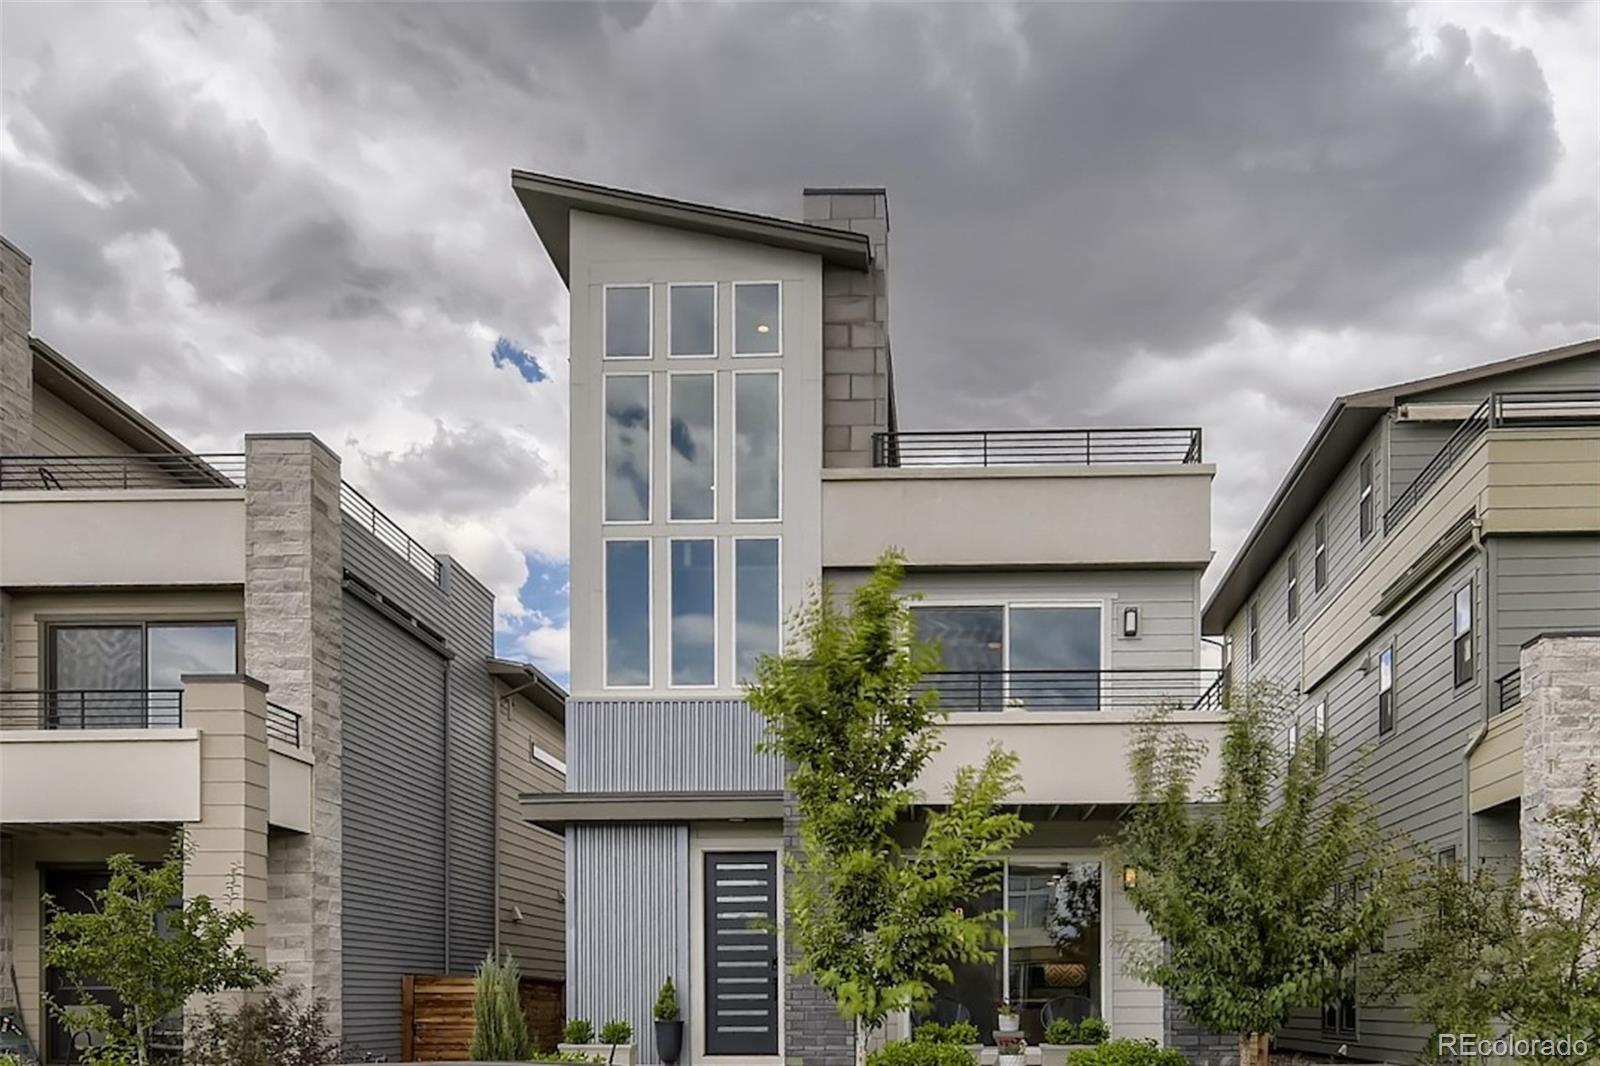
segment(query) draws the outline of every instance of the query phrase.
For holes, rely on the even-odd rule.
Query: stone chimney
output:
[[[889,227],[887,194],[883,188],[805,188],[804,193],[804,221],[866,235],[870,241],[871,263],[865,272],[824,263],[823,272],[824,467],[857,467],[873,465],[873,434],[897,428],[888,322],[887,246]]]
[[[32,358],[29,339],[31,327],[31,258],[4,237],[0,235],[0,454],[25,454],[32,451]]]

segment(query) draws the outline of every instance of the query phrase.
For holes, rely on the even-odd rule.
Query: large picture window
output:
[[[716,683],[716,541],[707,538],[670,541],[670,668],[671,684],[676,686],[709,687]]]
[[[710,373],[669,375],[669,398],[670,413],[669,514],[672,521],[709,521],[715,519],[716,431],[715,375]]]
[[[912,607],[918,640],[938,644],[941,670],[927,682],[939,690],[943,704],[953,712],[1008,709],[1048,711],[1097,710],[1102,701],[1102,617],[1100,605],[951,605],[927,604]]]
[[[780,518],[781,477],[780,462],[781,440],[781,375],[774,372],[738,372],[734,373],[734,520],[739,521],[776,520]]]
[[[648,359],[651,355],[652,313],[652,293],[649,285],[632,285],[628,286],[608,286],[604,288],[604,357],[610,359]]]
[[[651,501],[651,379],[649,374],[606,375],[603,386],[605,415],[604,444],[604,518],[605,522],[642,523],[650,521]]]
[[[228,621],[110,623],[106,624],[62,624],[49,627],[49,677],[52,691],[49,724],[57,728],[134,727],[181,724],[181,691],[186,674],[233,674],[239,672],[236,622]]]
[[[608,687],[649,687],[651,683],[650,568],[651,547],[649,540],[613,540],[605,543],[604,601],[605,613],[605,682]]]
[[[734,538],[735,666],[738,682],[752,679],[760,656],[776,654],[779,650],[781,617],[780,568],[780,541],[776,538]]]

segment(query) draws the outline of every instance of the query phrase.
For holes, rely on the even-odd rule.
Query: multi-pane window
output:
[[[231,621],[168,622],[52,625],[49,630],[48,661],[51,695],[49,724],[60,729],[117,726],[175,726],[181,724],[180,696],[184,675],[238,673],[237,625]]]
[[[1360,492],[1359,497],[1359,518],[1360,538],[1365,541],[1374,530],[1374,510],[1375,506],[1373,476],[1373,459],[1369,453],[1361,459],[1359,469]]]
[[[734,372],[734,520],[739,521],[777,520],[780,516],[781,378],[778,371]]]
[[[673,686],[710,687],[716,683],[716,541],[710,538],[673,540],[669,542],[670,566],[670,678]]]
[[[1252,600],[1248,607],[1248,635],[1249,657],[1251,663],[1257,662],[1259,654],[1259,632],[1257,603]]]
[[[1286,613],[1287,623],[1292,624],[1297,620],[1299,608],[1298,585],[1298,550],[1287,553]]]
[[[1380,735],[1390,733],[1394,727],[1394,656],[1393,645],[1383,647],[1379,654],[1378,728]]]
[[[714,357],[716,353],[716,285],[711,283],[671,284],[668,289],[669,344],[668,357]]]
[[[1473,586],[1471,582],[1455,592],[1453,616],[1453,679],[1456,686],[1471,682],[1474,673],[1473,652]]]
[[[651,553],[650,541],[642,540],[613,540],[605,543],[604,576],[605,635],[604,664],[605,683],[609,687],[649,687],[651,683],[650,567]]]
[[[604,287],[603,355],[610,359],[648,359],[651,355],[652,313],[652,291],[649,285],[622,285]]]
[[[1314,709],[1313,724],[1313,750],[1315,766],[1319,770],[1326,770],[1328,760],[1328,741],[1326,717],[1327,708],[1325,699],[1318,703]]]
[[[1314,523],[1314,545],[1313,564],[1314,590],[1320,592],[1325,588],[1327,581],[1326,528],[1326,516],[1318,516]]]
[[[1053,711],[1097,709],[1106,697],[1101,674],[1102,623],[1099,605],[918,605],[913,608],[917,639],[939,645],[940,673],[929,681],[940,691],[944,705],[951,711],[981,711],[1005,709]]]
[[[605,522],[649,522],[651,507],[651,377],[647,374],[606,375],[603,383],[605,420],[603,508]]]
[[[779,282],[741,282],[733,284],[734,322],[734,355],[777,355],[781,353],[781,286]]]
[[[776,538],[734,538],[734,647],[737,681],[752,679],[760,656],[776,654],[779,650],[781,615],[780,582],[780,541]]]
[[[669,436],[669,518],[674,521],[709,521],[715,519],[716,445],[716,377],[713,373],[669,374],[670,431]]]

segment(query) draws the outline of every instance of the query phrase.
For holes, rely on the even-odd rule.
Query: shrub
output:
[[[1043,1042],[1053,1045],[1069,1045],[1078,1043],[1078,1025],[1070,1019],[1059,1018],[1051,1021],[1044,1027]]]
[[[183,1060],[186,1066],[316,1066],[339,1059],[338,1048],[328,1030],[322,1001],[300,1004],[301,989],[293,986],[269,992],[258,1001],[246,1002],[229,1014],[216,1003],[208,1004],[203,1014],[190,1023]]]
[[[981,1040],[978,1028],[972,1022],[955,1022],[944,1028],[943,1043],[965,1047],[971,1045],[979,1044]]]
[[[508,955],[502,962],[491,954],[479,965],[474,986],[474,1023],[469,1052],[470,1058],[483,1061],[511,1061],[525,1058],[531,1049],[527,1020],[520,1001],[520,972],[516,961]]]
[[[1076,1029],[1076,1043],[1088,1045],[1097,1045],[1105,1043],[1110,1037],[1111,1033],[1110,1026],[1104,1019],[1097,1017],[1089,1017],[1080,1022]]]
[[[571,1044],[590,1044],[594,1042],[594,1031],[591,1021],[585,1018],[574,1018],[567,1022],[564,1031],[564,1043]]]
[[[867,1066],[972,1066],[972,1057],[964,1047],[949,1043],[914,1040],[890,1043],[868,1056]]]
[[[1095,1047],[1082,1049],[1071,1052],[1068,1057],[1068,1066],[1188,1066],[1187,1060],[1176,1049],[1159,1047],[1153,1040],[1136,1040],[1123,1038],[1104,1042]]]
[[[677,995],[672,979],[668,976],[662,985],[653,1009],[654,1020],[662,1022],[670,1022],[679,1020],[681,1016]]]
[[[606,1022],[601,1029],[599,1043],[613,1045],[620,1045],[632,1043],[633,1033],[631,1024],[623,1020],[613,1019]]]
[[[531,1062],[537,1066],[543,1066],[551,1064],[581,1063],[585,1064],[604,1063],[607,1059],[602,1055],[559,1050],[551,1052],[535,1052]]]

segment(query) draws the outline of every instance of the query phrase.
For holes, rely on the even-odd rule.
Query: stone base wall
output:
[[[1552,808],[1572,805],[1581,797],[1587,774],[1600,775],[1600,632],[1548,633],[1526,644],[1521,651],[1521,687],[1524,722],[1524,770],[1521,815],[1522,856],[1525,869],[1542,855],[1547,833],[1545,818]]]
[[[1237,1066],[1238,1059],[1237,1035],[1212,1033],[1193,1022],[1170,998],[1164,996],[1163,1017],[1163,1045],[1179,1050],[1191,1066]]]
[[[851,1066],[854,1061],[854,1025],[842,1018],[831,996],[807,978],[788,973],[784,990],[784,1055],[790,1066]],[[794,797],[786,796],[784,824],[784,852],[791,855],[800,849],[799,822]],[[797,958],[793,944],[785,943],[785,966],[792,966]]]

